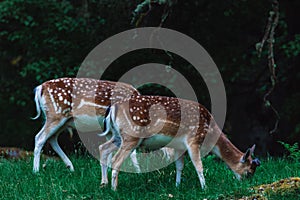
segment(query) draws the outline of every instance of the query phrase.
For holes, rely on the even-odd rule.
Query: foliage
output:
[[[294,143],[293,145],[279,141],[279,143],[283,145],[285,149],[289,152],[288,158],[292,159],[294,161],[299,163],[300,161],[300,151],[299,147],[298,142]]]
[[[109,26],[111,28],[110,32],[115,32],[111,29],[118,27],[122,27],[125,21],[120,21],[117,26],[112,28],[106,21],[108,11],[102,12],[110,3],[107,1],[100,2],[96,0],[88,1],[88,5],[85,5],[84,1],[62,1],[52,0],[48,1],[36,0],[5,0],[0,2],[0,59],[1,85],[0,94],[1,114],[0,119],[7,122],[0,125],[0,129],[5,131],[0,134],[1,146],[8,145],[31,147],[34,130],[31,128],[39,125],[28,120],[34,115],[33,96],[33,90],[35,86],[47,80],[66,76],[75,77],[80,65],[84,58],[94,46],[107,37]],[[115,11],[120,10],[120,14],[125,12],[121,6],[115,6]],[[17,142],[13,138],[20,138]],[[11,141],[6,138],[12,138]]]
[[[1,160],[0,165],[0,170],[1,180],[0,189],[1,199],[96,199],[239,199],[245,196],[250,196],[252,192],[251,188],[261,184],[271,183],[284,178],[295,176],[300,176],[300,171],[295,163],[284,159],[276,159],[270,158],[262,160],[262,166],[258,168],[254,177],[240,182],[236,180],[233,173],[221,162],[212,157],[205,158],[203,164],[205,169],[204,173],[207,185],[207,190],[202,190],[195,171],[191,161],[186,160],[183,175],[182,185],[178,188],[175,187],[175,165],[171,165],[166,168],[149,173],[140,174],[124,173],[121,172],[119,176],[119,187],[117,192],[113,192],[110,187],[104,188],[100,188],[100,166],[98,161],[94,159],[86,157],[72,158],[75,168],[75,172],[71,173],[65,167],[61,160],[48,162],[47,167],[38,174],[32,174],[32,160],[24,161],[13,161]],[[268,194],[271,199],[299,199],[299,193],[295,193],[277,194]]]
[[[94,43],[103,39],[98,33],[105,23],[105,20],[99,16],[90,15],[89,11],[84,11],[80,4],[79,5],[73,4],[69,1],[58,1],[53,0],[49,1],[31,0],[11,0],[1,2],[0,13],[1,33],[0,31],[2,45],[1,46],[1,56],[3,64],[9,65],[17,68],[14,75],[21,78],[28,78],[40,83],[46,80],[63,76],[74,76],[82,60]],[[97,5],[95,0],[89,6]]]
[[[295,34],[295,39],[290,41],[286,44],[284,44],[280,47],[284,50],[284,54],[285,53],[288,58],[289,56],[289,58],[298,56],[300,53],[300,34]]]

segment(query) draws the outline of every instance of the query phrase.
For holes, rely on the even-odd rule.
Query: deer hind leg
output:
[[[178,159],[175,161],[176,169],[176,187],[178,187],[180,185],[181,181],[181,176],[184,165],[184,152],[179,151],[175,151],[175,159]]]
[[[110,140],[99,146],[100,163],[101,167],[101,185],[104,186],[108,184],[108,180],[107,173],[108,164],[110,163],[112,152],[118,149],[118,147],[114,144],[115,142],[115,138],[111,138]]]
[[[59,156],[70,170],[71,171],[73,172],[74,170],[73,164],[72,163],[68,157],[66,155],[61,148],[58,143],[58,139],[59,133],[58,131],[55,135],[50,138],[49,142],[53,149]]]
[[[39,171],[40,159],[41,151],[46,141],[55,134],[56,134],[59,129],[63,127],[67,120],[49,120],[47,119],[44,126],[43,127],[40,131],[35,137],[34,159],[33,168],[33,172],[37,172]]]
[[[188,152],[194,166],[197,172],[198,176],[201,186],[202,189],[205,189],[205,179],[203,173],[203,167],[201,159],[200,148],[199,144],[191,143],[193,144],[189,144],[187,148],[188,148]]]
[[[132,139],[131,141],[124,139],[122,144],[120,148],[116,154],[112,159],[112,169],[113,167],[112,174],[112,189],[115,190],[117,189],[118,179],[118,174],[121,166],[125,159],[129,156],[133,149],[135,149],[138,144],[139,140]]]

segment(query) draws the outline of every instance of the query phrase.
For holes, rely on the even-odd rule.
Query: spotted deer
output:
[[[180,185],[181,173],[183,169],[183,152],[187,151],[197,172],[201,187],[205,189],[205,181],[203,173],[203,168],[201,160],[201,153],[200,148],[205,146],[204,141],[206,137],[217,137],[216,142],[210,145],[213,153],[223,160],[234,173],[238,179],[254,174],[256,167],[260,165],[260,160],[251,158],[255,148],[255,144],[244,153],[234,146],[222,132],[209,112],[205,107],[198,103],[192,101],[169,97],[155,96],[144,96],[136,95],[125,101],[117,103],[111,106],[105,121],[107,128],[101,135],[106,135],[110,129],[113,133],[113,137],[98,148],[110,150],[114,143],[120,143],[120,147],[112,159],[112,189],[116,190],[118,182],[118,173],[123,162],[133,150],[137,148],[156,149],[167,146],[175,149],[175,153],[178,159],[176,162],[176,186]],[[100,152],[100,159],[105,158],[109,152]]]
[[[37,87],[35,90],[35,99],[37,114],[38,115],[32,119],[36,119],[43,113],[45,120],[44,126],[35,137],[33,172],[39,172],[41,150],[48,139],[54,150],[64,162],[71,171],[74,171],[73,164],[60,147],[57,140],[59,135],[63,130],[68,129],[69,131],[76,126],[77,131],[87,132],[98,131],[103,127],[103,118],[104,120],[106,110],[112,102],[117,102],[129,97],[133,94],[138,94],[137,90],[129,84],[84,78],[60,78],[45,82]],[[136,159],[132,153],[132,162],[138,167]]]

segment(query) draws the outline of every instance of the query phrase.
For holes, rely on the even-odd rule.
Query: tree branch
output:
[[[161,21],[159,25],[159,27],[161,27],[169,15],[170,12],[172,7],[177,1],[178,0],[144,0],[143,2],[139,4],[133,12],[133,16],[131,22],[132,25],[136,25],[134,26],[137,27],[140,25],[144,18],[146,16],[150,13],[153,5],[156,4],[161,5],[165,5],[163,13],[161,17]]]
[[[270,131],[270,134],[274,133],[277,130],[280,117],[278,112],[271,103],[268,99],[268,97],[273,91],[277,82],[276,71],[276,65],[274,57],[274,45],[275,41],[274,37],[275,33],[275,30],[278,24],[279,16],[279,4],[278,0],[273,0],[272,3],[272,9],[269,13],[268,22],[266,28],[265,33],[261,42],[256,44],[256,48],[258,52],[258,56],[261,57],[262,51],[265,43],[267,40],[268,46],[268,65],[270,73],[271,86],[263,98],[265,106],[271,108],[275,114],[276,116],[276,120],[274,128]]]

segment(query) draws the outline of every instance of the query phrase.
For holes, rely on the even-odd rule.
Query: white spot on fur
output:
[[[55,111],[57,111],[57,108],[56,103],[52,94],[49,92],[49,94],[51,101],[53,105]],[[49,87],[48,90],[49,91]]]
[[[97,108],[102,108],[106,109],[108,107],[106,106],[101,105],[91,102],[87,102],[82,99],[80,102],[80,103],[77,108],[78,109],[86,105],[90,106],[99,107]]]

